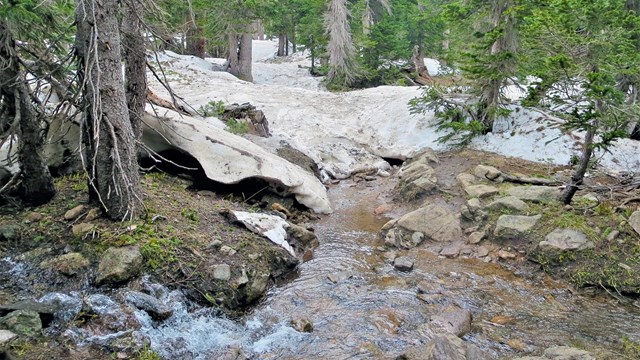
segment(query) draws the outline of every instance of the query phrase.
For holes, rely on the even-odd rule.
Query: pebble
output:
[[[402,256],[397,258],[394,260],[394,266],[397,270],[405,272],[408,272],[412,270],[414,265],[414,261],[410,258],[406,256]]]

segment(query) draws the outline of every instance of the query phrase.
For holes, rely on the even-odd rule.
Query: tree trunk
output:
[[[257,40],[265,40],[265,33],[264,26],[262,20],[259,19],[255,21],[253,25],[254,29],[254,38]]]
[[[136,140],[141,139],[142,133],[142,119],[146,102],[146,91],[147,87],[146,78],[146,58],[144,37],[142,35],[142,25],[141,16],[143,16],[143,10],[139,0],[127,0],[124,4],[124,19],[122,25],[123,43],[125,67],[126,90],[127,106],[128,104],[130,122]]]
[[[285,35],[285,55],[288,56],[289,56],[289,39],[287,35]]]
[[[128,220],[139,214],[142,208],[142,201],[135,139],[129,116],[121,67],[121,44],[118,23],[118,0],[102,0],[100,4],[93,0],[76,0],[76,20],[77,24],[76,47],[79,59],[78,70],[80,83],[84,84],[83,89],[84,109],[82,126],[83,136],[83,159],[89,179],[90,200],[95,203],[99,203],[109,218],[116,220]]]
[[[279,33],[278,40],[278,49],[277,56],[282,57],[280,56],[285,56],[286,39],[286,35],[283,33]]]
[[[186,54],[198,57],[204,59],[205,57],[205,48],[206,42],[203,36],[203,32],[202,28],[198,27],[194,23],[188,30],[186,34]]]
[[[15,49],[15,42],[10,31],[4,22],[0,22],[0,85],[0,98],[8,111],[7,115],[13,118],[18,126],[17,133],[19,141],[18,152],[18,160],[21,171],[20,185],[18,189],[18,193],[25,203],[32,205],[40,205],[49,201],[55,194],[53,179],[42,154],[43,142],[43,137],[41,125],[42,119],[42,114],[35,110],[30,98],[29,88],[20,71],[18,59]]]
[[[579,166],[573,174],[569,183],[561,195],[560,200],[565,204],[570,204],[575,194],[578,190],[580,185],[582,184],[592,156],[593,150],[593,143],[596,127],[595,125],[589,127],[585,137],[582,154]]]
[[[430,79],[431,77],[426,66],[424,62],[425,57],[423,52],[421,46],[415,45],[413,50],[412,59],[417,76],[422,76]]]
[[[251,82],[253,81],[252,72],[252,34],[247,32],[240,34],[229,34],[228,36],[229,44],[228,67],[228,72],[239,78],[239,79]]]

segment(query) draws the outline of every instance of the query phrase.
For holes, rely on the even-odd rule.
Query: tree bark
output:
[[[142,201],[135,139],[129,116],[121,67],[121,43],[118,22],[118,0],[76,0],[76,20],[77,24],[76,49],[79,60],[78,69],[80,81],[83,85],[84,112],[82,125],[83,137],[83,159],[89,179],[90,200],[101,205],[107,216],[114,220],[128,220],[138,215],[142,208]]]
[[[430,79],[431,77],[426,66],[424,62],[425,57],[421,46],[415,45],[413,50],[412,59],[417,76],[422,76]]]
[[[142,119],[146,102],[146,93],[147,89],[146,76],[146,55],[144,38],[142,34],[142,25],[141,16],[143,16],[143,9],[139,0],[127,0],[124,4],[124,19],[122,25],[123,43],[125,67],[126,90],[127,106],[128,104],[130,122],[136,140],[141,139],[142,133]]]
[[[277,56],[281,57],[284,56],[285,56],[286,38],[286,37],[285,33],[279,33],[278,40],[278,49]]]
[[[18,193],[24,202],[31,205],[40,205],[49,201],[56,193],[52,177],[44,159],[43,152],[42,114],[35,109],[30,97],[29,89],[21,71],[15,49],[15,42],[9,29],[4,22],[0,22],[0,85],[0,98],[7,109],[7,113],[18,126],[17,133],[19,141],[18,150],[18,160],[21,172],[20,182]]]
[[[579,186],[583,184],[584,177],[589,166],[593,151],[593,143],[596,127],[595,125],[589,127],[585,137],[582,154],[579,166],[573,174],[569,183],[561,195],[560,200],[565,204],[570,204],[575,194],[579,189]]]
[[[251,82],[253,81],[252,72],[252,34],[248,32],[245,32],[240,34],[233,33],[228,34],[229,47],[228,64],[228,72],[239,78],[239,79]]]

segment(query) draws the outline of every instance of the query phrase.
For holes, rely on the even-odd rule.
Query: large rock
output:
[[[110,248],[105,251],[99,264],[96,279],[96,283],[99,285],[107,283],[119,283],[124,282],[136,276],[141,269],[144,259],[137,246],[130,246],[118,248]]]
[[[504,210],[521,212],[525,212],[529,210],[529,206],[525,202],[514,196],[510,196],[506,197],[497,199],[488,205],[487,208],[491,210],[495,210],[499,211]]]
[[[477,165],[474,169],[474,175],[479,178],[482,179],[486,179],[494,181],[498,180],[502,174],[502,172],[496,168],[491,166],[481,165]]]
[[[403,216],[397,221],[396,226],[411,232],[418,232],[423,234],[428,239],[438,242],[444,242],[462,239],[463,235],[458,217],[453,212],[436,204],[432,204],[425,207],[418,209]]]
[[[398,173],[400,179],[396,188],[402,199],[408,201],[415,200],[429,193],[435,189],[437,185],[437,178],[434,170],[429,163],[438,163],[438,158],[432,150],[428,149],[406,162]]]
[[[501,215],[498,220],[494,231],[494,235],[500,238],[512,238],[524,235],[535,226],[542,216],[541,215],[531,216],[505,215]]]
[[[588,239],[584,233],[571,229],[556,229],[546,236],[545,240],[540,242],[539,247],[544,248],[563,251],[568,250],[582,250],[594,247],[594,243]]]
[[[0,326],[5,328],[17,334],[22,335],[33,336],[38,334],[42,328],[42,324],[39,313],[31,310],[18,310],[8,314],[0,319]]]
[[[464,187],[465,192],[472,198],[479,198],[488,197],[496,194],[500,191],[496,187],[482,184],[476,185],[469,185]]]
[[[19,239],[20,235],[21,229],[19,225],[9,224],[5,225],[0,225],[0,241],[14,241]]]
[[[640,234],[640,210],[633,212],[632,214],[629,218],[628,221],[631,226],[636,232],[636,233]]]
[[[443,309],[431,318],[432,324],[430,324],[434,327],[455,335],[459,337],[463,336],[471,330],[472,315],[470,311],[456,306],[450,306]]]
[[[425,345],[415,347],[410,349],[402,355],[396,358],[406,360],[481,360],[490,359],[489,355],[474,345],[466,342],[459,338],[451,334],[438,335]]]
[[[257,213],[252,213],[241,211],[232,211],[231,213],[235,221],[242,223],[244,225],[250,230],[267,238],[277,245],[283,248],[290,254],[295,257],[295,253],[292,247],[287,241],[287,228],[289,228],[289,224],[280,217],[272,215]]]
[[[545,350],[543,356],[528,356],[515,358],[512,360],[595,360],[595,357],[590,354],[589,352],[582,350],[566,346],[557,346]]]
[[[126,301],[132,304],[137,308],[146,312],[153,318],[157,320],[163,320],[168,318],[173,315],[173,310],[169,307],[156,298],[150,295],[134,291],[129,291],[125,297]]]
[[[0,349],[2,349],[7,343],[19,335],[7,330],[0,330]]]
[[[293,194],[300,203],[319,213],[328,213],[332,211],[325,187],[316,177],[298,166],[270,153],[259,146],[243,138],[220,129],[208,122],[166,110],[164,114],[170,117],[158,117],[146,114],[144,118],[145,129],[143,136],[145,144],[157,152],[170,149],[176,149],[187,153],[197,159],[209,179],[226,184],[234,184],[248,178],[261,178],[272,184],[274,189],[281,187],[285,188],[283,195]]]
[[[516,186],[518,187],[513,187],[507,190],[508,195],[516,197],[522,200],[526,200],[535,202],[539,202],[543,203],[558,200],[561,193],[559,188],[555,187],[541,186]]]
[[[89,266],[90,264],[89,260],[85,258],[82,254],[78,253],[67,253],[44,261],[40,263],[39,267],[42,269],[51,269],[59,272],[65,275],[70,276],[77,274],[80,270],[85,268]]]

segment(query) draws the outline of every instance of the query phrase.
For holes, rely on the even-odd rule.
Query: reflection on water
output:
[[[542,275],[523,278],[497,265],[470,259],[442,259],[425,251],[415,250],[409,255],[416,259],[414,270],[409,273],[396,272],[386,261],[375,233],[388,220],[375,217],[372,213],[377,192],[375,188],[356,189],[342,185],[330,191],[336,212],[315,225],[320,244],[312,260],[301,265],[299,277],[287,284],[271,291],[267,300],[252,312],[241,324],[213,316],[209,313],[189,314],[183,308],[163,327],[156,329],[149,325],[143,332],[152,337],[153,347],[169,358],[196,358],[209,359],[238,351],[257,359],[365,359],[393,358],[410,346],[428,341],[434,333],[428,321],[446,305],[456,304],[471,311],[473,315],[473,328],[464,338],[498,358],[507,358],[540,352],[549,346],[564,345],[579,346],[602,355],[616,348],[623,335],[640,342],[640,314],[636,308],[618,306],[608,299],[595,299],[579,296]],[[291,319],[308,318],[313,324],[313,333],[298,333],[289,326]],[[426,293],[421,299],[416,296],[417,283]]]

